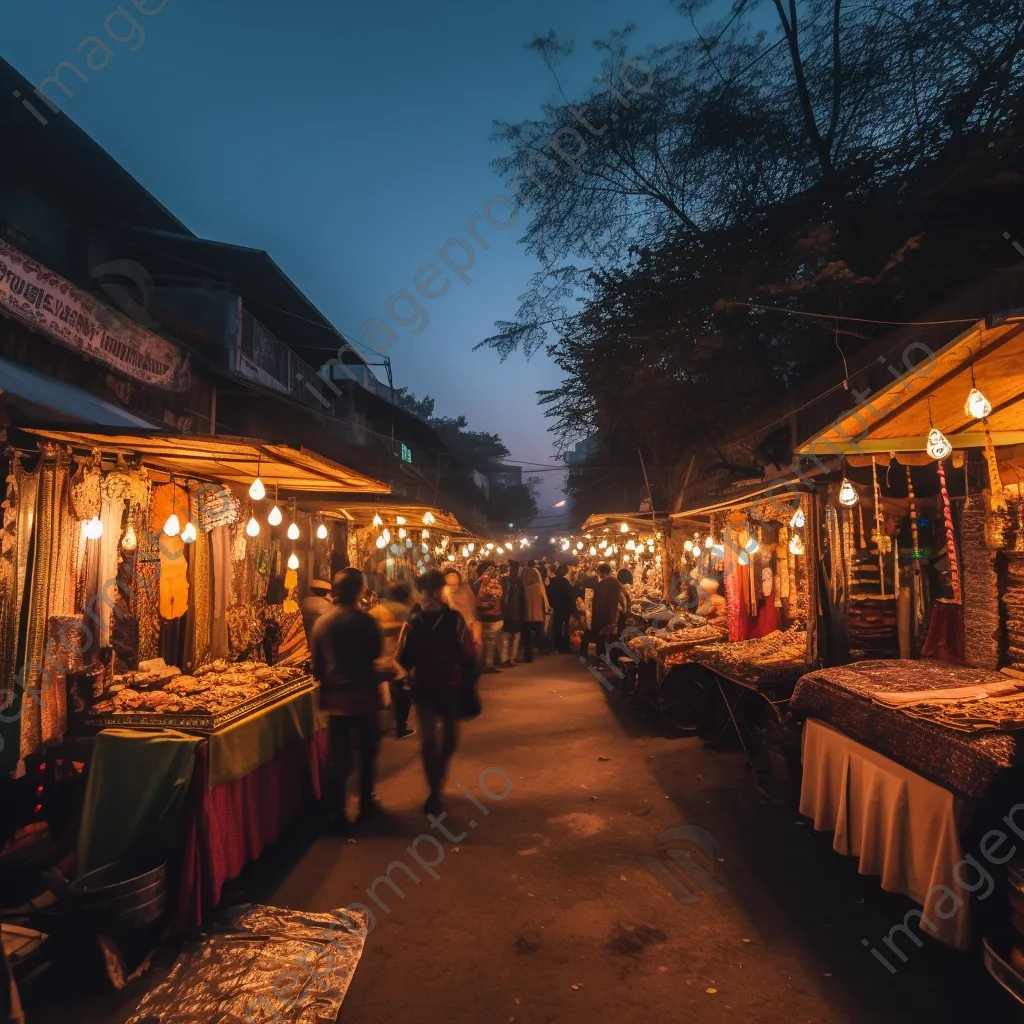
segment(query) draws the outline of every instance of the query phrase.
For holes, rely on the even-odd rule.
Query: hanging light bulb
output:
[[[789,545],[789,552],[796,556],[801,556],[805,554],[804,542],[799,534],[794,534],[790,540]]]
[[[398,528],[398,539],[405,539],[407,536],[407,530],[403,527]]]
[[[381,535],[387,545],[391,540],[391,535],[389,530],[385,527],[382,531]]]
[[[316,535],[319,540],[326,540],[328,536],[328,531],[326,526],[323,522],[318,527]]]
[[[561,551],[568,551],[570,547],[568,540],[565,540],[561,545]]]
[[[412,539],[407,537],[405,540],[405,544],[406,548],[411,549],[413,545]]]
[[[463,546],[460,550],[461,557],[466,558],[469,553],[467,546]]]
[[[264,499],[266,495],[266,489],[257,472],[257,474],[249,488],[249,495],[252,500],[256,501],[260,501]]]
[[[691,540],[687,539],[684,543],[683,547],[685,552],[690,553],[693,549],[693,543]]]
[[[406,524],[406,518],[400,515],[396,517],[396,521],[397,525],[401,526]]]
[[[253,515],[251,516],[246,526],[246,532],[249,537],[254,538],[260,533],[260,525]]]
[[[299,559],[296,553],[293,552],[289,557],[287,561],[287,566],[289,570],[297,570],[299,567]]]
[[[130,521],[121,542],[121,547],[127,551],[134,551],[137,547],[137,536],[133,525]]]
[[[598,547],[602,548],[602,549],[607,547],[608,545],[608,541],[604,539],[603,539],[599,542]]]
[[[622,522],[620,526],[620,532],[624,534],[629,532],[629,527],[626,522]]]
[[[929,432],[927,441],[926,450],[930,457],[936,460],[943,460],[951,454],[952,450],[952,446],[949,441],[938,428],[932,427]]]
[[[283,519],[283,515],[279,507],[275,504],[268,515],[268,523],[273,527],[280,525]]]
[[[177,515],[173,511],[164,524],[162,533],[170,537],[174,537],[180,535],[181,531],[181,524]]]
[[[789,524],[792,529],[802,529],[805,525],[805,514],[802,508],[798,508],[792,516]]]
[[[475,549],[475,545],[472,541],[468,545],[468,550],[471,554]]]
[[[181,539],[186,544],[191,544],[195,542],[197,538],[197,532],[194,525],[191,521],[187,521],[181,533]]]
[[[993,413],[991,404],[987,399],[976,387],[972,387],[967,398],[965,405],[965,414],[976,419],[984,419]]]
[[[374,515],[372,522],[372,524],[375,528],[379,528],[383,526],[383,520],[379,514]]]
[[[582,550],[583,548],[583,542],[581,542],[583,541],[577,542],[576,547],[577,550]]]
[[[425,555],[429,553],[429,545],[425,543],[421,543],[421,548]]]
[[[436,520],[434,515],[432,512],[428,511],[423,517],[424,524],[428,525],[433,525]]]
[[[382,550],[386,547],[388,542],[383,535],[379,535],[375,542],[377,548]]]
[[[92,540],[100,539],[103,533],[103,524],[97,516],[94,516],[84,524],[84,533],[86,538]]]
[[[636,551],[636,543],[631,539],[626,542],[625,549],[628,551]]]
[[[654,552],[655,548],[653,541],[648,544],[648,551],[652,553]]]
[[[500,546],[496,548],[496,550],[498,554],[504,554],[504,548]]]
[[[623,554],[622,559],[623,563],[629,563],[631,557],[627,554]]]
[[[429,529],[424,528],[421,532],[421,538],[426,539],[430,537],[430,533]]]
[[[711,550],[714,546],[714,537],[710,534],[705,538],[704,545],[706,549]]]
[[[859,496],[853,485],[848,479],[844,478],[841,485],[838,499],[841,504],[848,507],[855,506],[859,500]]]
[[[597,548],[593,546],[591,546],[589,550],[589,554],[593,556],[597,554]]]

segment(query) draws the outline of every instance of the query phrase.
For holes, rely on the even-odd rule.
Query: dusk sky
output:
[[[568,95],[586,96],[598,62],[589,41],[629,22],[637,25],[635,52],[684,36],[688,28],[665,0],[558,0],[524,0],[514,6],[455,0],[427,7],[409,0],[361,5],[314,0],[169,0],[159,13],[144,18],[125,0],[146,33],[143,44],[122,19],[112,21],[116,57],[64,102],[64,110],[193,231],[204,237],[265,249],[332,322],[354,341],[367,318],[384,317],[389,296],[412,285],[413,276],[495,194],[505,190],[489,165],[500,149],[488,140],[492,120],[531,117],[556,87],[548,70],[523,44],[552,28],[577,47],[565,70]],[[415,336],[405,327],[391,349],[396,385],[436,397],[438,415],[467,415],[471,429],[499,432],[517,461],[553,466],[554,447],[534,392],[557,383],[559,372],[544,354],[501,361],[492,351],[471,351],[500,318],[512,318],[535,264],[518,244],[523,221],[503,232],[487,229],[488,250],[478,249],[469,285],[455,279],[446,294],[428,303],[429,325]],[[0,53],[36,83],[65,59],[85,63],[76,48],[87,35],[102,35],[113,0],[37,0],[6,6]],[[547,471],[540,506],[559,500],[562,474]],[[162,0],[135,0],[140,7],[157,10]]]

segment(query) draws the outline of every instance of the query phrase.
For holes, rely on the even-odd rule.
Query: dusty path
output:
[[[881,892],[875,879],[857,877],[854,863],[831,853],[829,837],[814,834],[789,805],[766,803],[756,794],[736,753],[708,754],[700,740],[667,734],[656,722],[638,717],[569,656],[554,656],[484,679],[485,714],[465,728],[449,786],[450,816],[442,823],[457,842],[432,829],[419,809],[425,796],[414,740],[385,742],[379,796],[390,814],[380,825],[355,830],[350,839],[299,831],[269,850],[228,895],[296,908],[323,910],[362,902],[375,912],[375,926],[341,1013],[345,1024],[375,1024],[382,1021],[550,1024],[557,1021],[642,1022],[803,1022],[933,1024],[978,1018],[995,1024],[1016,1019],[1007,1000],[980,967],[980,958],[907,943],[908,960],[893,977],[860,944],[865,936],[877,944],[911,904]],[[681,904],[636,859],[654,853],[657,835],[684,822],[707,829],[718,844],[721,859],[713,878],[725,891]],[[75,1009],[76,1020],[118,1022],[141,991],[134,987],[113,1005],[93,1002]],[[380,882],[373,890],[389,914],[364,891],[397,860],[417,872],[418,884],[396,865],[391,873],[404,898]],[[413,842],[424,861],[436,862],[434,880],[408,853]]]

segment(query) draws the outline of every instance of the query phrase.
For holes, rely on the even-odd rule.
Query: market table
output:
[[[871,697],[876,690],[898,693],[986,684],[1005,678],[1000,673],[944,663],[893,659],[860,662],[848,666],[817,670],[803,675],[796,686],[789,707],[792,714],[800,718],[815,719],[841,730],[844,734],[934,782],[967,802],[996,801],[1003,786],[1015,783],[1022,762],[1019,731],[960,732],[882,705]]]
[[[919,928],[940,941],[964,951],[970,944],[970,895],[962,886],[957,868],[964,856],[960,838],[967,816],[967,807],[951,793],[820,721],[808,719],[803,734],[803,773],[799,811],[812,819],[816,831],[834,831],[833,850],[843,855],[857,857],[859,874],[880,876],[883,889],[908,896],[924,908]]]
[[[185,803],[183,828],[184,836],[180,890],[174,925],[182,932],[197,929],[219,902],[224,884],[239,875],[247,863],[259,857],[265,846],[279,838],[321,794],[321,772],[326,761],[327,732],[316,705],[316,693],[312,686],[209,736],[196,748],[194,770]]]

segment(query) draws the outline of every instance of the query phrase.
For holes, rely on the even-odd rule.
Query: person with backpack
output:
[[[525,589],[519,571],[519,563],[513,559],[508,562],[509,574],[502,579],[503,605],[504,658],[502,664],[510,667],[515,665],[521,636],[523,631],[526,613]]]
[[[395,659],[409,674],[420,727],[422,761],[429,788],[429,795],[424,807],[424,813],[435,816],[443,812],[442,793],[449,763],[457,744],[457,722],[464,709],[467,687],[475,687],[477,650],[472,635],[462,615],[444,603],[445,576],[437,569],[427,571],[416,583],[422,595],[421,610],[413,615],[403,629]]]
[[[501,659],[501,642],[503,623],[503,590],[497,578],[494,563],[485,561],[478,568],[478,575],[474,585],[476,592],[476,614],[481,630],[482,671],[491,674],[501,672],[497,666]]]

